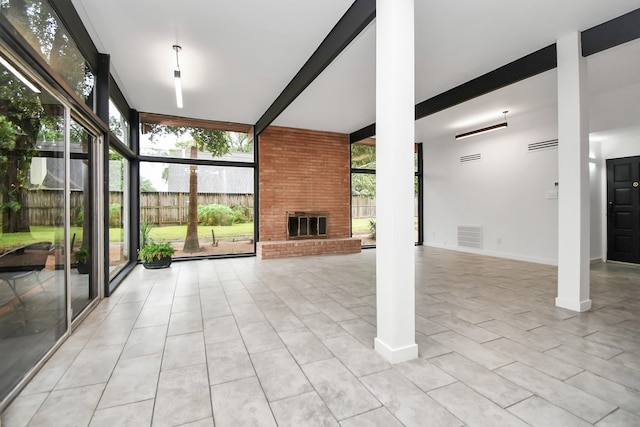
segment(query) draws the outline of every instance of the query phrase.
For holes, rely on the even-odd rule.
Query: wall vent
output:
[[[534,143],[528,144],[528,150],[529,152],[541,150],[557,148],[558,144],[558,139],[555,139],[551,140]]]
[[[482,226],[458,226],[458,246],[482,249]]]
[[[464,163],[468,162],[481,160],[481,154],[479,153],[475,154],[474,154],[463,156],[460,157],[460,163]]]

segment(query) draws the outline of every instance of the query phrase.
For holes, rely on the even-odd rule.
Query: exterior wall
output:
[[[259,210],[260,228],[259,237],[261,242],[278,241],[285,241],[287,234],[287,211],[319,212],[328,213],[328,239],[341,239],[350,237],[350,147],[348,135],[335,133],[276,127],[269,127],[259,136],[260,191],[260,205]]]

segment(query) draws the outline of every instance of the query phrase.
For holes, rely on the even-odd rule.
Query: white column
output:
[[[586,63],[581,54],[580,32],[575,32],[557,41],[558,72],[558,120],[559,214],[558,292],[556,306],[580,312],[591,309],[591,302],[589,298],[590,236],[590,205],[588,161],[589,153],[586,78]]]
[[[414,123],[415,119],[414,70],[414,0],[376,0],[376,115],[377,243],[376,271],[377,275],[377,336],[375,340],[375,349],[392,363],[399,363],[418,357],[418,348],[415,341],[414,190]]]

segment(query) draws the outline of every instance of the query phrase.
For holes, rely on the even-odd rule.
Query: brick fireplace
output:
[[[360,240],[350,238],[350,147],[348,135],[335,133],[277,127],[269,127],[259,136],[260,190],[258,257],[265,258],[331,253],[352,253],[360,251]],[[323,235],[288,240],[290,213],[323,217]]]

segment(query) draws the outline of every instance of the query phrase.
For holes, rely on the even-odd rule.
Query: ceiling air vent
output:
[[[481,160],[481,154],[479,153],[475,154],[474,154],[463,156],[460,157],[460,163],[466,163],[468,162]]]
[[[552,140],[545,141],[534,143],[528,144],[528,151],[531,152],[535,151],[548,149],[557,148],[558,144],[558,139],[554,139]]]

